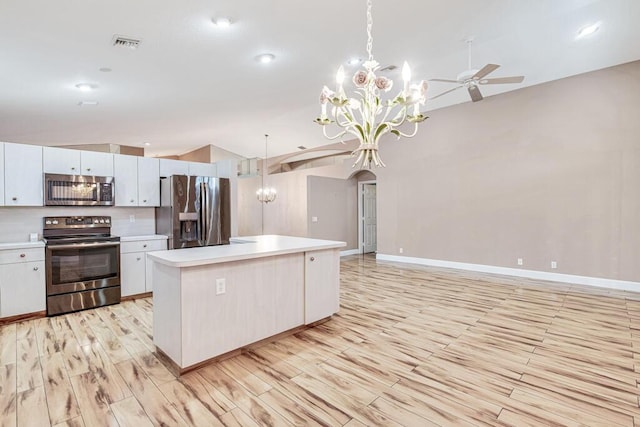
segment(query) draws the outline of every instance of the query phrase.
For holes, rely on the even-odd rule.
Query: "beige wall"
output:
[[[518,268],[516,258],[523,258],[525,264],[519,268],[640,282],[640,110],[640,61],[490,97],[479,103],[467,103],[431,112],[416,139],[384,142],[380,151],[388,168],[378,170],[378,253],[397,255],[402,246],[405,256]],[[550,262],[556,260],[558,268],[551,271]]]
[[[314,238],[343,241],[347,243],[345,250],[358,248],[357,235],[358,231],[357,222],[357,179],[344,179],[313,176],[307,176],[307,236]],[[315,216],[318,222],[312,222]]]

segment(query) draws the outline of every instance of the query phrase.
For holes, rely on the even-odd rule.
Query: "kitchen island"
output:
[[[329,317],[339,310],[339,265],[340,248],[346,246],[344,242],[272,235],[233,238],[230,245],[214,246],[150,252],[146,255],[152,267],[153,293],[153,337],[155,346],[173,362],[178,373],[183,373],[217,357],[270,337]]]

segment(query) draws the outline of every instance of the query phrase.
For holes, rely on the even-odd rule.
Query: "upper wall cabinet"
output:
[[[4,143],[4,179],[5,183],[4,200],[6,206],[43,206],[43,170],[42,166],[43,156],[43,147],[34,145],[29,145],[10,143]]]
[[[4,206],[4,143],[0,141],[0,206]]]
[[[189,162],[177,160],[169,159],[159,159],[160,175],[162,177],[168,177],[174,175],[189,175]]]
[[[79,175],[114,176],[113,161],[113,154],[109,153],[88,151],[84,151],[54,147],[43,147],[43,160],[44,172],[49,173]]]
[[[119,155],[115,154],[114,158],[115,198],[116,206],[159,206],[159,160],[154,158],[125,155]]]

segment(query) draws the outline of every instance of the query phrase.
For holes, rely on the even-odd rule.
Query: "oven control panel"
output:
[[[89,228],[98,227],[111,227],[111,216],[72,216],[70,217],[44,217],[43,221],[44,223],[44,229],[53,229],[57,228],[66,229]]]

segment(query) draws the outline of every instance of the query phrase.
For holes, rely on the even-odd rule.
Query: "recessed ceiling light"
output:
[[[354,58],[356,57],[349,59],[347,62],[348,65],[353,66],[360,64],[363,61],[359,58]]]
[[[599,30],[600,26],[600,22],[596,22],[596,23],[585,26],[579,29],[577,33],[576,38],[577,39],[583,38],[593,34]]]
[[[98,101],[82,101],[78,103],[78,106],[96,106],[98,105]]]
[[[257,56],[256,57],[256,61],[257,59],[260,63],[267,64],[271,62],[275,59],[275,55],[274,55],[270,53],[265,53]]]
[[[220,18],[216,18],[212,19],[213,24],[218,27],[221,28],[228,28],[232,25],[232,20],[228,17],[218,17]]]
[[[149,146],[152,144],[148,142],[145,142],[144,144],[145,146]]]
[[[106,67],[99,68],[99,71],[102,72],[111,72],[112,70],[111,68],[107,67]]]
[[[85,83],[80,83],[75,85],[76,88],[84,92],[87,92],[98,88],[98,86],[97,84]]]

